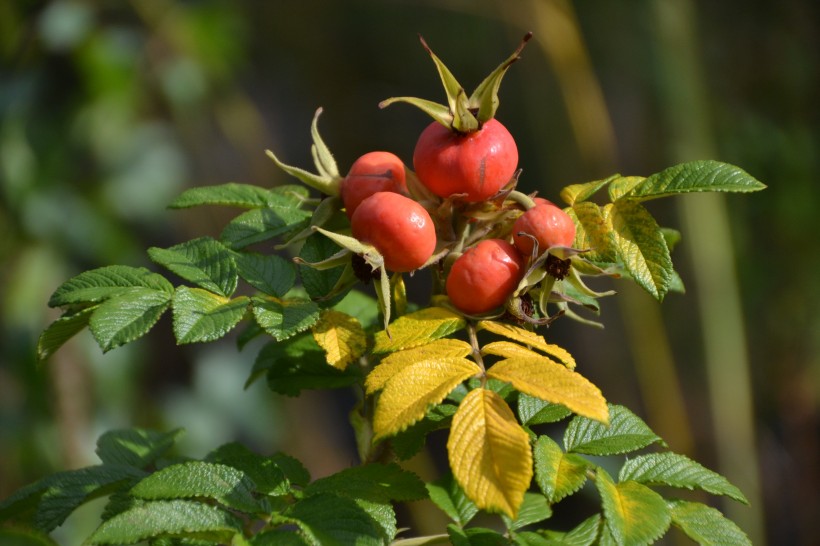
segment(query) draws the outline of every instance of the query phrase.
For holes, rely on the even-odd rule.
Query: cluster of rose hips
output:
[[[395,102],[408,102],[423,109],[435,119],[421,134],[415,146],[412,171],[393,153],[382,151],[370,152],[356,159],[340,186],[340,194],[351,225],[353,237],[376,248],[383,257],[386,269],[395,272],[410,272],[436,263],[450,303],[467,315],[482,315],[501,308],[518,287],[530,264],[551,249],[572,247],[575,236],[575,224],[569,215],[546,199],[524,196],[515,190],[518,176],[518,150],[514,139],[507,129],[493,117],[498,103],[497,92],[501,77],[523,47],[528,35],[516,51],[468,97],[439,59],[423,44],[436,63],[448,94],[449,106],[437,105],[421,99],[402,97],[383,101],[382,106]]]

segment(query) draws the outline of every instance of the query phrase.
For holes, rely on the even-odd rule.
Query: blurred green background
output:
[[[410,162],[416,136],[428,122],[422,113],[402,105],[379,111],[378,101],[397,94],[444,100],[435,69],[415,37],[420,32],[466,87],[472,88],[532,30],[535,37],[504,81],[498,117],[518,139],[523,188],[557,200],[560,187],[613,174],[647,175],[682,161],[709,157],[739,165],[770,187],[757,195],[690,196],[649,205],[662,224],[682,229],[685,239],[673,255],[688,289],[686,295],[671,294],[661,306],[628,285],[614,284],[621,294],[603,304],[604,331],[560,320],[546,333],[551,341],[566,346],[610,401],[631,407],[677,450],[728,476],[754,502],[750,508],[718,503],[759,544],[817,544],[820,485],[820,318],[820,240],[818,142],[820,135],[820,4],[811,0],[623,0],[277,1],[273,2],[0,0],[0,498],[48,472],[95,463],[94,439],[110,427],[187,428],[183,451],[197,457],[225,441],[240,439],[260,451],[283,449],[301,458],[317,478],[357,461],[344,417],[353,399],[314,393],[287,400],[269,393],[261,382],[243,393],[255,347],[237,354],[233,342],[176,348],[167,317],[146,339],[103,355],[86,332],[76,338],[40,370],[33,359],[38,334],[58,314],[45,304],[59,283],[83,270],[115,263],[148,266],[145,248],[170,245],[204,234],[217,235],[228,215],[216,209],[170,212],[164,206],[184,188],[232,181],[268,185],[289,182],[262,153],[268,147],[289,163],[309,167],[309,123],[316,107],[325,107],[320,129],[344,171],[363,152],[386,148]],[[56,534],[66,544],[75,544],[94,522],[85,512],[71,518]],[[442,447],[434,441],[433,453],[414,462],[420,473],[431,476]],[[437,522],[421,512],[412,523],[421,533]]]

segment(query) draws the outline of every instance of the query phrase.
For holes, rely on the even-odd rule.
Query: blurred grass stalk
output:
[[[683,241],[696,263],[693,273],[697,291],[708,382],[708,388],[718,460],[718,470],[744,491],[752,507],[726,502],[725,511],[747,533],[754,544],[765,544],[765,535],[758,461],[754,430],[753,406],[743,319],[726,204],[722,194],[703,194],[677,200],[685,234]],[[655,33],[660,98],[667,132],[671,135],[669,152],[672,160],[681,161],[714,157],[715,152],[709,119],[709,107],[697,46],[695,6],[690,0],[652,0],[647,4]]]

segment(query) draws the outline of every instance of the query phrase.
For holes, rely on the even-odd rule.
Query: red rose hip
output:
[[[419,268],[432,256],[436,245],[435,227],[429,214],[421,205],[409,198],[394,192],[377,192],[363,200],[356,209],[351,220],[352,234],[356,239],[374,245],[383,256],[387,270],[397,272],[408,272]]]
[[[446,293],[455,307],[468,314],[483,314],[501,306],[513,292],[524,274],[524,261],[514,246],[500,239],[487,239],[469,249],[454,262],[446,281]]]
[[[560,208],[550,203],[540,203],[528,210],[516,220],[513,226],[513,238],[515,245],[522,254],[526,256],[531,255],[534,245],[533,239],[523,233],[531,235],[538,241],[539,249],[539,254],[554,246],[560,246],[567,247],[572,246],[576,232],[576,227],[571,217]]]
[[[405,168],[402,160],[393,153],[381,151],[375,151],[364,154],[355,161],[340,186],[340,192],[348,217],[351,218],[357,207],[363,200],[377,192],[387,191],[407,195],[408,191],[405,178]]]
[[[496,194],[514,175],[518,162],[518,150],[512,135],[501,123],[491,118],[477,131],[464,134],[457,133],[437,122],[431,123],[421,134],[414,149],[413,163],[416,173],[423,184],[435,194],[444,198],[454,194],[466,194],[464,200],[470,202],[482,201]]]

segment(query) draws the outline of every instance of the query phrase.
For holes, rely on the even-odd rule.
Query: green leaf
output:
[[[521,393],[518,398],[518,415],[522,424],[531,426],[540,424],[557,422],[572,414],[571,410],[560,404],[554,404],[543,400],[536,397]]]
[[[592,546],[598,537],[601,525],[601,518],[600,514],[596,514],[588,518],[571,530],[566,532],[550,531],[543,531],[548,540],[543,546]]]
[[[265,531],[254,536],[250,540],[251,546],[310,546],[310,543],[297,532],[283,529],[273,529],[275,530]]]
[[[103,463],[128,465],[139,468],[144,468],[152,464],[166,453],[174,444],[177,439],[184,433],[184,429],[176,429],[166,433],[162,433],[138,428],[120,430],[113,430],[105,432],[97,441],[96,453]]]
[[[738,167],[728,164],[711,160],[700,160],[677,165],[666,169],[645,179],[645,181],[620,197],[620,199],[635,199],[644,200],[678,194],[696,192],[749,192],[763,190],[766,186]]]
[[[440,404],[430,408],[424,418],[396,435],[390,440],[394,453],[399,460],[408,460],[418,453],[424,446],[427,435],[431,432],[449,426],[450,421],[458,406],[450,404]]]
[[[612,234],[619,258],[638,285],[643,288],[661,302],[669,288],[673,270],[673,264],[662,231],[650,213],[638,202],[631,200],[621,200],[603,210],[610,215],[608,219],[612,227]]]
[[[552,511],[545,496],[537,493],[527,492],[524,496],[524,500],[519,510],[516,518],[512,521],[507,515],[501,515],[507,528],[511,531],[515,531],[524,527],[549,519],[552,515]]]
[[[290,485],[285,473],[278,465],[275,458],[256,454],[243,445],[237,442],[223,445],[209,453],[206,459],[211,462],[230,466],[240,471],[250,478],[255,485],[258,492],[274,496],[284,495],[290,492]]]
[[[273,296],[282,297],[294,286],[296,277],[296,266],[291,262],[276,255],[266,255],[249,252],[239,252],[234,255],[239,275],[243,279],[256,289]]]
[[[578,184],[570,185],[563,188],[560,193],[561,198],[570,206],[586,201],[601,189],[614,180],[618,179],[620,176],[616,174],[605,179]]]
[[[109,266],[84,272],[70,279],[61,285],[53,294],[47,304],[52,307],[99,302],[120,294],[129,289],[136,287],[146,288],[169,293],[173,292],[173,286],[163,277],[144,268],[138,268],[126,266]]]
[[[540,436],[533,447],[533,454],[535,469],[535,481],[550,503],[555,503],[579,490],[587,480],[587,471],[590,467],[590,463],[578,455],[564,453],[558,444],[547,436]]]
[[[140,481],[130,491],[132,496],[146,500],[181,499],[199,497],[212,499],[228,507],[242,512],[253,513],[260,511],[260,505],[253,495],[256,485],[244,472],[227,465],[200,461],[192,461],[165,467]]]
[[[285,476],[291,484],[301,487],[307,486],[310,481],[310,473],[302,464],[298,459],[283,453],[278,452],[268,457],[284,472]]]
[[[270,206],[270,207],[250,210],[238,216],[226,225],[220,236],[221,241],[234,250],[240,249],[250,245],[271,239],[306,227],[309,222],[310,213],[306,211],[290,206]]]
[[[242,531],[242,522],[234,515],[218,507],[190,500],[171,500],[169,501],[155,501],[137,505],[103,522],[89,538],[86,542],[91,545],[108,545],[131,544],[162,535],[192,535],[220,542],[228,543],[234,534]]]
[[[339,388],[351,385],[361,380],[361,370],[353,365],[342,371],[328,365],[325,359],[324,351],[318,346],[312,336],[304,335],[286,343],[270,343],[262,348],[257,358],[252,372],[251,381],[261,373],[267,373],[268,386],[275,392],[291,396],[298,395],[302,390]]]
[[[520,58],[520,54],[526,44],[532,38],[532,33],[528,32],[524,37],[522,41],[515,51],[506,59],[489,75],[480,83],[471,95],[469,99],[469,105],[471,109],[477,109],[477,117],[480,123],[484,123],[494,117],[499,105],[498,93],[502,79],[509,67]]]
[[[354,317],[359,320],[362,325],[366,329],[376,324],[378,317],[377,303],[375,299],[357,290],[350,290],[338,304],[334,305],[334,309]]]
[[[262,208],[273,205],[286,206],[299,202],[282,191],[275,191],[282,188],[277,188],[273,191],[258,186],[235,183],[227,183],[227,184],[190,188],[173,200],[168,208],[179,209],[205,205],[215,205],[232,206],[242,208]],[[287,188],[292,190],[292,185]]]
[[[462,529],[451,524],[447,528],[452,546],[509,546],[509,540],[498,532],[491,529],[479,527],[475,527],[467,529]]]
[[[55,541],[45,534],[33,529],[4,527],[0,529],[0,542],[5,546],[59,546]]]
[[[426,486],[430,499],[443,511],[460,527],[467,525],[478,512],[478,509],[472,501],[468,498],[451,473],[448,473],[435,482],[427,483]]]
[[[753,544],[748,537],[735,523],[728,519],[718,510],[700,503],[681,501],[672,501],[668,503],[671,514],[672,522],[694,541],[701,545],[708,546],[744,546]]]
[[[219,242],[209,237],[202,237],[165,249],[153,247],[148,250],[149,257],[156,263],[165,267],[187,281],[192,282],[209,291],[228,297],[237,289],[237,267],[231,252]]]
[[[251,300],[246,296],[230,299],[199,288],[190,288],[182,286],[177,288],[173,300],[173,328],[175,337],[178,344],[213,341],[222,337],[235,327],[244,317]]]
[[[304,491],[305,495],[311,495],[325,493],[330,493],[377,502],[400,501],[402,502],[420,500],[428,497],[424,484],[414,473],[404,470],[396,464],[372,464],[348,468],[330,476],[317,480],[308,486]]]
[[[664,485],[692,489],[701,489],[713,494],[724,495],[748,505],[748,501],[740,490],[729,482],[726,478],[717,473],[707,469],[698,463],[682,455],[668,452],[643,455],[627,460],[621,469],[619,476],[619,481],[631,480],[648,485]]]
[[[452,73],[440,59],[429,47],[421,36],[419,37],[423,46],[432,59],[436,67],[445,90],[448,102],[449,112],[453,115],[453,119],[451,123],[451,128],[460,133],[468,133],[479,129],[479,123],[475,116],[469,111],[469,101],[463,88],[458,82]]]
[[[572,419],[566,428],[563,441],[566,451],[600,456],[620,454],[638,450],[657,442],[664,446],[662,439],[653,433],[651,429],[638,417],[625,407],[609,404],[609,427],[598,421],[579,416]]]
[[[337,284],[342,278],[345,271],[345,265],[341,265],[327,269],[318,269],[305,265],[299,265],[299,271],[303,285],[309,296],[313,299],[323,299],[332,293]],[[309,263],[316,263],[327,259],[339,252],[342,248],[327,237],[320,233],[314,233],[306,239],[298,257]]]
[[[128,289],[105,301],[96,308],[90,318],[89,327],[94,337],[104,352],[133,341],[145,335],[156,323],[171,303],[171,294],[165,291],[161,291],[151,288],[136,287]]]
[[[314,163],[320,175],[329,178],[341,178],[338,169],[335,159],[318,131],[318,120],[322,112],[322,108],[318,108],[315,113],[311,125],[311,134],[313,142],[311,150],[314,159]]]
[[[76,312],[69,312],[53,322],[43,331],[38,340],[37,349],[37,355],[38,361],[42,362],[46,360],[65,343],[89,324],[90,317],[97,306],[85,308]]]
[[[62,524],[69,515],[87,500],[111,493],[119,487],[128,487],[146,474],[142,471],[131,466],[106,464],[52,474],[19,490],[0,504],[0,520],[19,519],[32,522],[40,531],[49,532]]]
[[[316,303],[301,299],[287,299],[252,297],[252,304],[253,313],[257,323],[270,335],[278,341],[283,341],[310,328],[319,319],[320,309]]]
[[[330,494],[317,494],[296,502],[283,517],[285,521],[296,524],[310,543],[315,546],[380,546],[385,543],[381,525],[364,509],[351,499]]]
[[[652,543],[666,533],[671,522],[670,512],[663,498],[657,493],[645,486],[633,481],[614,483],[609,475],[603,469],[597,468],[596,485],[601,496],[606,525],[619,546],[640,546]]]

